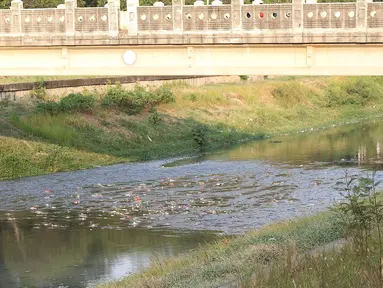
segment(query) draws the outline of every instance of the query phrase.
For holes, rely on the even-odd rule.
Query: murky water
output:
[[[98,281],[116,279],[124,275],[135,272],[149,265],[152,255],[172,256],[196,247],[200,243],[212,241],[216,234],[196,232],[206,230],[219,231],[230,234],[240,233],[276,221],[314,213],[324,209],[340,199],[341,186],[346,168],[351,175],[362,175],[374,167],[379,170],[376,177],[381,178],[383,129],[383,121],[350,125],[323,131],[314,131],[245,144],[198,158],[119,165],[90,170],[21,179],[13,181],[0,182],[0,219],[1,223],[0,258],[0,287],[56,287],[60,285],[72,287],[84,287]],[[187,230],[194,233],[180,233]]]

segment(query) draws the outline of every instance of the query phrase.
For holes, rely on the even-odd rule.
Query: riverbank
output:
[[[344,237],[345,230],[334,212],[324,212],[317,215],[292,221],[277,223],[235,238],[227,238],[205,246],[181,257],[163,261],[154,261],[152,267],[141,273],[133,275],[120,281],[100,285],[99,288],[105,288],[130,287],[134,288],[143,287],[163,287],[192,287],[197,288],[220,287],[292,287],[291,276],[283,278],[274,277],[274,271],[270,269],[271,265],[278,264],[286,268],[282,271],[292,272],[301,264],[298,260],[301,254]],[[297,287],[303,287],[300,285],[307,285],[304,287],[319,287],[314,285],[310,286],[305,282],[299,282],[300,278],[295,278]],[[274,270],[281,272],[281,268]],[[328,286],[332,287],[342,287],[340,286]]]
[[[383,79],[376,77],[344,78],[290,78],[272,80],[227,84],[217,84],[193,87],[182,82],[177,82],[165,86],[161,93],[165,91],[175,101],[158,102],[133,113],[123,109],[118,105],[101,105],[106,95],[128,95],[124,88],[111,86],[102,93],[85,91],[82,94],[99,100],[91,108],[85,111],[79,109],[44,113],[36,112],[34,105],[22,106],[3,101],[0,116],[0,180],[64,171],[68,171],[124,162],[146,160],[198,153],[219,147],[253,139],[259,139],[270,136],[317,128],[352,121],[358,121],[367,117],[375,117],[383,113],[383,99],[380,95]],[[142,95],[135,91],[132,95]]]

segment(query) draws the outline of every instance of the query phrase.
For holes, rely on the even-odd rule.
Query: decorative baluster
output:
[[[119,32],[119,21],[120,5],[120,1],[118,0],[108,0],[108,8],[109,28],[109,34],[114,35],[112,36],[117,36]]]
[[[73,35],[75,32],[75,10],[77,7],[77,0],[65,0],[65,14],[66,34],[69,35]]]
[[[232,26],[232,30],[241,30],[242,28],[242,6],[244,3],[244,1],[242,0],[232,0],[231,3],[231,10]]]
[[[304,0],[292,0],[293,23],[292,25],[294,30],[298,32],[302,30],[303,30],[303,6]]]
[[[173,28],[175,32],[182,33],[183,31],[183,10],[184,0],[174,0],[172,1],[173,17]]]
[[[138,16],[137,7],[139,7],[139,0],[127,0],[127,7],[128,19],[127,23],[128,35],[137,35],[138,31]]]
[[[367,28],[367,5],[368,5],[366,0],[357,0],[357,9],[356,28],[362,30],[366,30]]]
[[[22,22],[21,16],[21,12],[23,8],[23,2],[20,0],[12,0],[10,9],[11,9],[12,20],[11,18],[12,29],[11,30],[13,34],[21,34],[22,32],[21,20]]]

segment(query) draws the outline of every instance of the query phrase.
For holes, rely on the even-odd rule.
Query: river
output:
[[[347,125],[324,130],[309,131],[248,143],[195,158],[168,160],[116,165],[89,170],[55,174],[0,182],[0,287],[89,287],[101,282],[114,280],[147,267],[154,261],[183,253],[228,234],[239,234],[273,222],[311,214],[325,209],[342,199],[341,195],[345,172],[356,177],[364,175],[373,168],[377,169],[377,178],[381,178],[383,152],[381,148],[383,141],[383,121],[377,120],[364,123]]]

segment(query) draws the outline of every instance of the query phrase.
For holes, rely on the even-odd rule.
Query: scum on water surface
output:
[[[242,233],[246,231],[272,222],[314,213],[333,205],[335,201],[341,199],[339,183],[343,181],[346,164],[350,174],[360,175],[374,163],[377,168],[381,161],[380,147],[383,126],[381,120],[345,127],[341,127],[326,131],[296,136],[287,136],[274,143],[267,140],[244,144],[233,149],[208,155],[197,159],[183,159],[176,161],[153,161],[144,163],[124,164],[82,171],[64,173],[0,182],[0,216],[2,220],[20,219],[24,217],[41,219],[37,226],[66,227],[75,221],[90,227],[103,227],[103,220],[108,219],[108,228],[136,227],[167,227],[173,229],[202,230],[222,231],[229,234]]]

